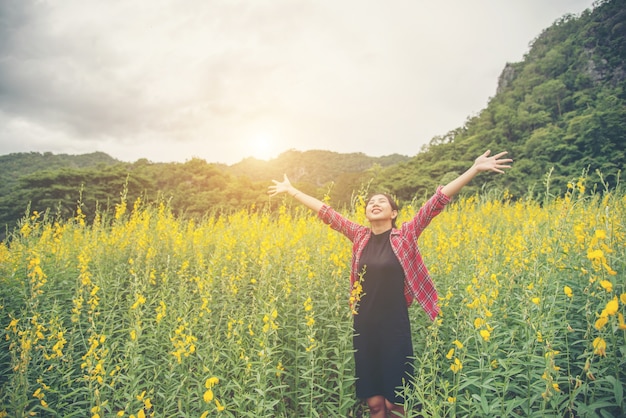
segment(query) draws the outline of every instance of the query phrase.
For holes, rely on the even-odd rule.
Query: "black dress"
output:
[[[394,253],[389,238],[391,230],[378,235],[372,234],[360,258],[359,273],[365,271],[362,284],[364,293],[359,304],[357,313],[354,317],[354,338],[357,397],[364,399],[381,394],[388,400],[397,404],[403,403],[403,397],[395,395],[397,388],[403,386],[403,380],[408,382],[413,375],[413,351],[408,310],[404,296],[404,273],[401,265]]]

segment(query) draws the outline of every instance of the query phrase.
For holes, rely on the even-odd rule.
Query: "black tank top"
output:
[[[358,306],[358,313],[355,317],[355,331],[365,332],[364,327],[383,327],[402,328],[408,324],[408,311],[404,295],[404,282],[405,278],[403,269],[391,246],[390,239],[391,229],[383,233],[376,235],[372,234],[360,258],[359,267],[359,272],[365,272],[362,284],[364,294]]]

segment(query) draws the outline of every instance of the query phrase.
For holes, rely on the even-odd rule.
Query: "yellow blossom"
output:
[[[134,303],[131,307],[132,310],[134,310],[138,308],[141,305],[145,304],[146,300],[146,299],[143,295],[139,294],[136,294],[136,299]]]
[[[604,339],[600,337],[596,337],[593,342],[594,354],[601,356],[606,356],[606,343]]]
[[[604,315],[601,315],[596,321],[594,325],[594,326],[597,330],[601,330],[608,322],[608,316]]]
[[[206,388],[209,389],[218,384],[220,379],[214,376],[206,380],[205,385]]]
[[[601,287],[607,291],[608,292],[612,292],[613,288],[613,283],[607,280],[602,280],[600,283]]]
[[[215,400],[216,408],[218,412],[221,412],[225,410],[225,406],[220,403],[216,398]]]
[[[572,289],[568,286],[564,286],[564,292],[567,297],[572,298],[573,294]]]
[[[608,302],[604,310],[604,312],[610,316],[615,315],[617,312],[619,307],[617,295],[612,300]]]
[[[597,249],[595,250],[589,250],[587,254],[587,257],[591,260],[603,260],[604,258],[604,254],[602,251],[602,250]]]
[[[484,341],[489,341],[490,339],[490,332],[488,330],[484,329],[480,331],[480,334]]]
[[[214,398],[214,395],[212,390],[211,389],[207,389],[204,394],[203,397],[204,401],[207,403],[211,402]]]
[[[461,361],[457,358],[455,358],[453,364],[450,365],[450,370],[454,373],[456,374],[457,373],[462,369],[462,365]]]

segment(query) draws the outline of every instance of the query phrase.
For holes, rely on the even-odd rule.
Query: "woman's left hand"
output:
[[[504,173],[503,169],[507,169],[511,166],[507,164],[510,163],[514,160],[509,158],[503,159],[502,157],[509,153],[504,151],[490,157],[491,150],[487,150],[487,151],[476,159],[474,163],[474,168],[478,171],[492,171],[500,173]]]

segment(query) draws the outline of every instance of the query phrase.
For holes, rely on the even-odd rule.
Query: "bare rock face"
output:
[[[500,75],[498,80],[498,84],[496,94],[499,94],[507,88],[512,82],[515,77],[515,69],[511,63],[507,63],[504,68]]]

